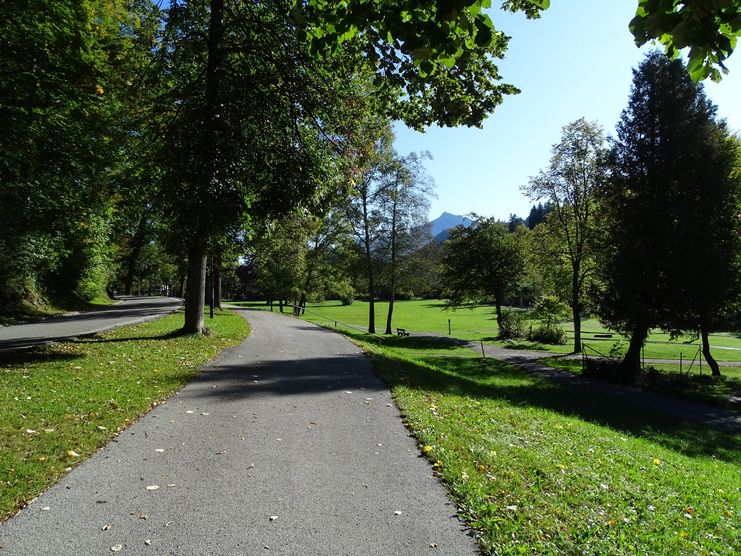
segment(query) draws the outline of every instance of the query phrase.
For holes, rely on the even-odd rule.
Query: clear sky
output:
[[[402,155],[412,151],[429,151],[434,158],[425,164],[436,185],[437,199],[432,200],[430,220],[444,211],[462,215],[471,212],[506,220],[511,212],[526,217],[533,202],[521,194],[519,187],[549,163],[551,145],[559,141],[562,126],[581,117],[600,123],[607,134],[612,134],[621,112],[626,106],[634,69],[648,48],[637,49],[627,26],[634,13],[638,0],[554,0],[539,20],[527,20],[520,14],[507,14],[495,8],[489,13],[497,28],[512,37],[505,58],[499,65],[503,81],[517,86],[522,92],[518,95],[505,98],[504,103],[485,122],[482,128],[430,128],[423,135],[397,124],[396,150]],[[741,133],[741,44],[727,64],[730,72],[719,84],[705,82],[706,93],[719,108],[719,115],[727,119],[731,129]]]

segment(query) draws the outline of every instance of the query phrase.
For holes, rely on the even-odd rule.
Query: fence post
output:
[[[701,354],[699,358],[698,357],[699,365],[699,369],[701,375],[702,373],[702,361],[703,357]],[[702,348],[698,348],[698,354],[700,354],[700,349]]]
[[[683,355],[681,351],[680,353],[680,376],[682,375],[683,371]]]
[[[484,351],[483,341],[480,341],[481,348],[482,354],[483,359],[486,359],[485,350]]]
[[[451,333],[451,320],[449,317],[448,322],[448,334],[450,337]]]

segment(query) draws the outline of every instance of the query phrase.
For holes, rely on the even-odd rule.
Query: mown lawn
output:
[[[394,308],[393,328],[401,327],[414,332],[448,336],[448,319],[450,319],[451,337],[468,340],[489,342],[508,347],[541,350],[551,353],[569,353],[572,349],[571,343],[559,346],[551,346],[524,341],[510,342],[499,342],[496,338],[498,331],[493,307],[486,306],[473,309],[447,310],[444,302],[439,300],[415,300],[411,301],[396,301]],[[351,305],[343,306],[337,300],[308,305],[305,318],[322,325],[333,326],[336,321],[341,328],[345,324],[367,330],[368,316],[368,302],[356,301]],[[699,348],[697,339],[686,337],[671,340],[669,335],[655,330],[650,336],[644,351],[645,358],[679,359],[680,355],[686,360],[691,360]],[[582,321],[583,340],[588,346],[587,351],[594,356],[598,352],[608,356],[611,350],[618,354],[624,353],[627,348],[627,341],[615,332],[610,339],[595,338],[595,334],[612,333],[594,319]],[[741,361],[741,334],[717,333],[710,337],[714,357],[720,361]],[[388,303],[378,301],[375,305],[376,333],[384,333]],[[247,302],[238,304],[260,309],[268,309],[263,302]],[[573,325],[569,322],[562,322],[562,327],[573,338]]]
[[[145,323],[121,328],[93,337],[11,353],[0,353],[0,501],[0,521],[8,518],[102,446],[121,429],[177,390],[199,373],[197,369],[225,348],[239,343],[248,333],[246,322],[237,314],[223,310],[206,322],[211,332],[210,336],[185,336],[177,334],[184,317],[179,313]]]
[[[485,554],[738,554],[741,550],[739,474],[741,458],[741,438],[631,407],[602,396],[582,394],[527,375],[506,363],[482,359],[453,341],[413,338],[388,338],[380,345],[363,334],[349,333],[371,356],[376,372],[389,384],[407,423],[425,453],[448,486],[465,519],[478,531]]]

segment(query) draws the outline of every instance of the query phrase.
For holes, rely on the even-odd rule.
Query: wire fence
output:
[[[689,361],[689,365],[686,364],[688,360],[684,358],[684,352],[679,352],[679,360],[670,359],[666,358],[667,364],[676,364],[667,362],[671,361],[679,362],[679,375],[685,374],[689,376],[693,368],[696,368],[699,374],[702,374],[702,361],[703,357],[702,352],[702,346],[699,346]],[[613,353],[605,354],[586,343],[582,342],[582,370],[586,369],[590,360],[618,361],[622,358],[622,354]],[[646,369],[645,351],[642,347],[641,352],[641,367]]]

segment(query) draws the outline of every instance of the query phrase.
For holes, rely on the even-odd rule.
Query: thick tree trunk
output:
[[[629,347],[622,362],[622,366],[626,373],[627,374],[636,373],[641,370],[641,351],[648,334],[648,326],[639,323],[634,329],[630,339]]]
[[[394,307],[394,297],[393,285],[390,295],[388,311],[387,313],[386,328],[385,334],[392,334],[392,319]]]
[[[496,310],[496,314],[498,329],[498,335],[501,340],[502,334],[503,316],[502,311],[501,304],[502,306],[501,300],[498,296],[495,301]]]
[[[186,333],[200,334],[205,332],[204,315],[204,306],[206,275],[206,255],[207,251],[205,245],[199,242],[192,245],[189,251],[188,264],[187,287],[185,303],[185,314],[183,330]]]
[[[721,376],[718,363],[711,354],[709,341],[707,327],[701,327],[702,349],[702,353],[708,364],[711,369],[712,375],[717,377]]]
[[[211,0],[208,42],[208,56],[206,72],[206,83],[205,100],[206,104],[205,123],[206,153],[198,153],[204,157],[205,165],[203,174],[197,177],[203,182],[199,185],[206,191],[214,177],[216,170],[215,156],[218,134],[220,105],[218,95],[222,53],[221,46],[223,35],[223,22],[224,0]],[[185,320],[183,331],[187,333],[205,333],[204,308],[207,263],[206,259],[209,223],[207,222],[195,227],[197,231],[189,249],[188,264],[188,282],[185,306]],[[199,215],[193,215],[197,222]]]
[[[572,297],[571,301],[572,315],[574,330],[574,353],[581,353],[582,349],[581,334],[581,315],[580,290],[579,283],[580,266],[576,263],[572,270]]]

